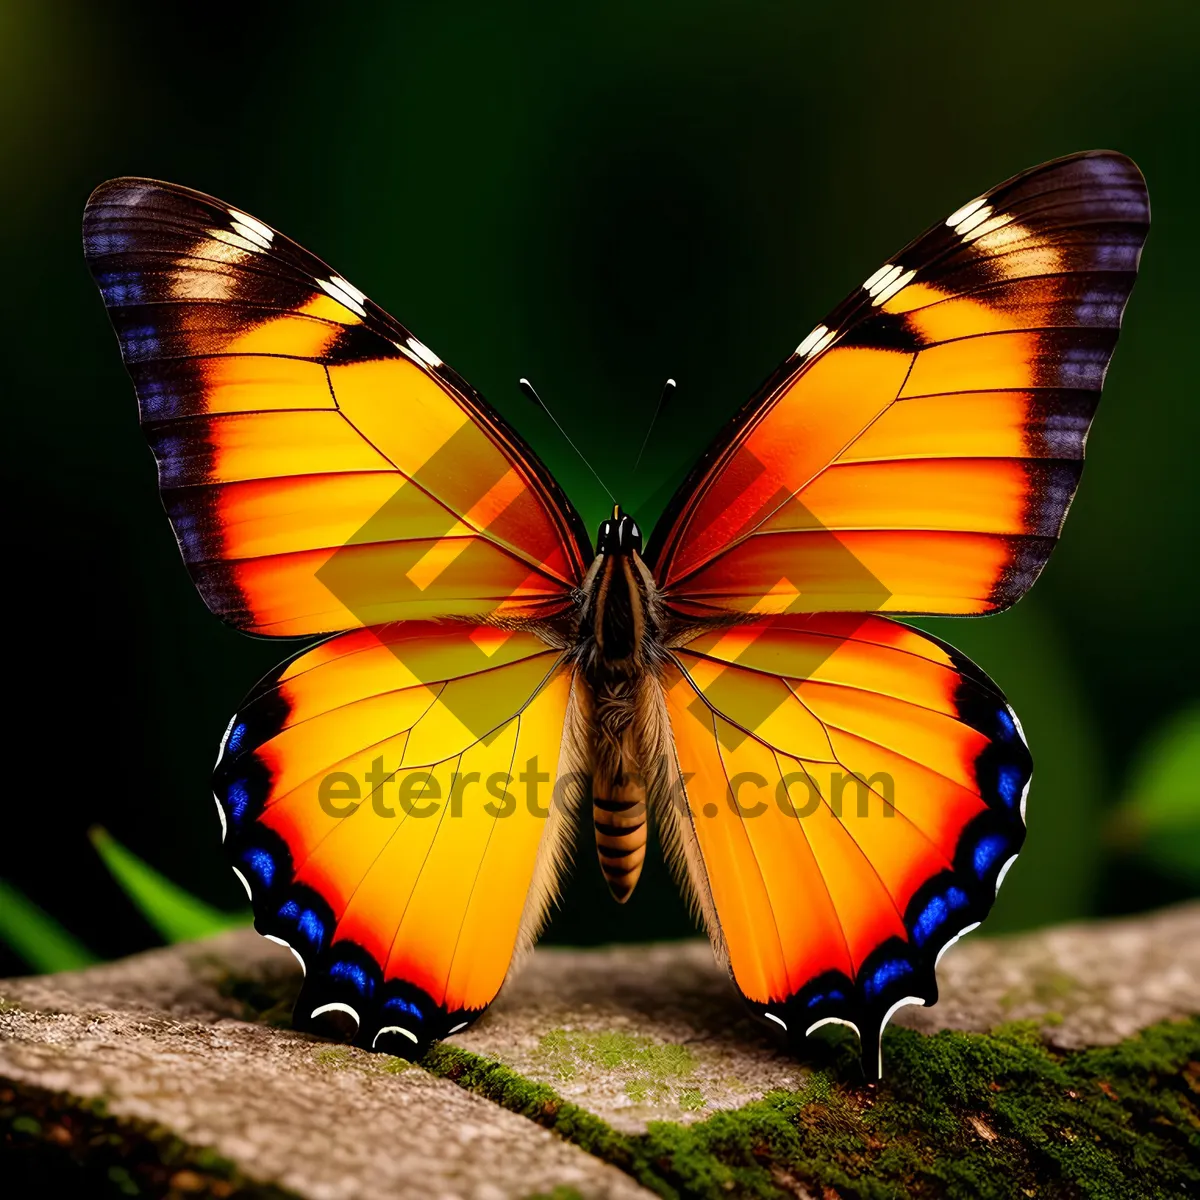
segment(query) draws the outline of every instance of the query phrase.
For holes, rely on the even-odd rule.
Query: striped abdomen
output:
[[[628,755],[622,755],[622,773],[609,781],[609,773],[600,768],[593,776],[593,818],[600,866],[611,894],[620,903],[625,902],[632,893],[640,876],[646,853],[647,835],[645,784]]]

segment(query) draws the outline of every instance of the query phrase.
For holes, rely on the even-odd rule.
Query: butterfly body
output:
[[[579,513],[515,429],[417,337],[326,264],[245,211],[184,187],[118,178],[97,188],[84,211],[84,251],[117,333],[182,556],[206,604],[236,627],[261,636],[319,638],[259,681],[227,726],[212,779],[224,848],[253,905],[257,930],[291,949],[307,973],[293,1016],[298,1027],[327,1032],[332,1021],[363,1047],[414,1056],[484,1014],[517,958],[532,946],[561,887],[575,818],[590,804],[600,864],[614,897],[627,900],[640,874],[651,812],[671,864],[748,1008],[795,1044],[831,1021],[859,1031],[866,1072],[881,1071],[881,1031],[901,1005],[935,1003],[940,954],[984,919],[1023,844],[1032,762],[1018,719],[994,681],[957,651],[892,616],[992,614],[1020,600],[1047,561],[1063,524],[1150,220],[1145,181],[1129,158],[1098,150],[1033,167],[951,212],[869,276],[803,340],[715,440],[668,505],[643,553],[638,525],[616,509],[592,545]]]
[[[658,727],[645,710],[654,706],[661,687],[659,675],[666,656],[662,641],[665,619],[654,580],[641,558],[641,536],[635,521],[615,506],[612,517],[601,525],[597,539],[598,554],[581,590],[581,612],[574,655],[580,666],[579,695],[590,745],[592,769],[592,816],[600,866],[613,897],[623,904],[633,893],[645,859],[648,815],[647,779],[654,775],[652,763],[663,756],[665,747],[648,732]]]

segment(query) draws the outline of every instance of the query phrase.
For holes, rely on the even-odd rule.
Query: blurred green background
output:
[[[179,931],[152,925],[112,875],[96,848],[127,847],[208,906],[235,911],[242,896],[223,860],[208,779],[218,738],[246,689],[288,649],[242,637],[209,615],[192,589],[157,501],[153,468],[112,333],[79,251],[79,216],[90,189],[114,174],[152,175],[209,191],[292,234],[401,319],[500,407],[545,458],[595,527],[605,496],[548,422],[515,388],[528,375],[606,479],[645,526],[722,422],[829,308],[916,232],[1011,173],[1069,151],[1110,146],[1134,156],[1149,180],[1154,225],[1063,542],[1030,599],[997,619],[927,622],[993,673],[1023,718],[1036,758],[1028,844],[999,901],[990,930],[1152,906],[1199,890],[1196,702],[1200,647],[1192,622],[1198,573],[1200,407],[1195,394],[1198,7],[1162,0],[1004,4],[611,3],[606,6],[377,3],[210,6],[7,2],[0,10],[6,65],[0,76],[0,219],[7,313],[5,491],[9,783],[0,843],[0,974],[33,966],[56,921],[101,957],[132,951]],[[626,908],[609,903],[588,846],[548,937],[581,942],[678,936],[691,926],[658,859]],[[680,386],[636,475],[632,457],[667,375]],[[117,840],[87,838],[98,823]]]

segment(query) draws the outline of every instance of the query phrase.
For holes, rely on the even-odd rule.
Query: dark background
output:
[[[601,489],[514,383],[526,374],[644,526],[718,427],[823,314],[915,233],[1013,172],[1070,151],[1109,146],[1134,156],[1150,183],[1153,229],[1063,542],[1030,599],[1000,618],[929,623],[992,672],[1022,716],[1036,756],[1028,845],[999,902],[990,930],[1159,904],[1187,890],[1111,842],[1108,820],[1143,742],[1196,696],[1200,649],[1193,622],[1200,481],[1194,359],[1197,280],[1197,6],[1166,1],[970,4],[625,3],[602,6],[384,3],[256,5],[35,4],[4,5],[5,69],[0,75],[0,192],[4,317],[7,759],[0,874],[104,956],[151,945],[155,936],[105,871],[85,835],[94,822],[209,903],[235,909],[242,897],[223,860],[208,779],[218,737],[246,689],[289,650],[244,638],[208,614],[189,583],[156,495],[153,468],[112,333],[79,251],[79,216],[90,189],[114,174],[147,174],[209,191],[291,234],[393,312],[496,404],[544,456],[594,528],[606,505]],[[609,904],[587,848],[550,938],[585,942],[679,936],[690,924],[657,859],[628,907]],[[632,459],[666,376],[680,386],[638,473]],[[0,947],[0,973],[23,967]]]

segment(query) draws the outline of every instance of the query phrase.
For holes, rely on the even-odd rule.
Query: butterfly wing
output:
[[[548,616],[563,610],[591,555],[587,536],[577,513],[532,452],[490,406],[407,330],[325,264],[257,219],[200,193],[147,179],[110,180],[93,194],[84,213],[84,252],[108,309],[138,395],[142,424],[157,460],[162,497],[190,572],[209,608],[238,627],[261,635],[305,635],[443,614]]]
[[[558,772],[572,678],[557,652],[531,634],[466,623],[411,622],[379,631],[352,631],[319,643],[272,672],[252,691],[231,723],[215,769],[214,788],[229,855],[252,900],[257,931],[292,948],[307,971],[295,1012],[297,1026],[323,1028],[332,1014],[353,1022],[357,1044],[411,1056],[474,1020],[494,998],[516,953],[533,942],[557,884],[573,776]]]
[[[673,499],[647,553],[671,606],[693,615],[835,611],[970,614],[1000,610],[1021,598],[1043,567],[1055,543],[1080,475],[1085,440],[1133,283],[1150,216],[1145,184],[1136,166],[1121,154],[1098,152],[1057,160],[1017,176],[955,212],[885,264],[803,341],[715,443]]]
[[[865,1071],[879,1072],[881,1029],[899,1004],[936,1002],[935,965],[945,947],[984,918],[1024,838],[1024,802],[1032,765],[1018,722],[996,685],[959,653],[921,632],[877,616],[819,614],[780,616],[700,635],[676,651],[666,679],[667,708],[681,779],[668,807],[668,826],[711,935],[742,994],[759,1015],[783,1027],[795,1042],[830,1020],[853,1025],[861,1036]]]

